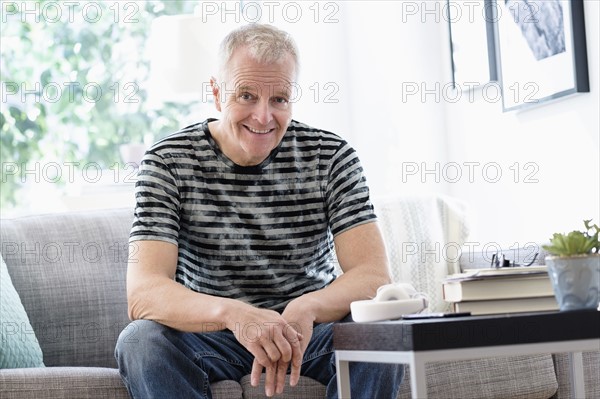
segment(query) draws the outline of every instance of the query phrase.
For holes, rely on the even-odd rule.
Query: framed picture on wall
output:
[[[459,90],[463,90],[478,87],[497,80],[497,69],[493,20],[493,0],[476,1],[468,0],[446,0],[447,17],[449,29],[453,86]]]
[[[498,69],[498,77],[501,83],[504,112],[538,105],[562,97],[576,93],[589,92],[589,84],[583,0],[496,0],[494,20]]]

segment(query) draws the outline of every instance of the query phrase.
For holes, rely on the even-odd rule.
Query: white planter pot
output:
[[[594,309],[598,308],[600,300],[600,254],[590,254],[588,255],[578,255],[569,257],[549,256],[545,258],[549,275],[559,307],[561,311],[583,309]]]

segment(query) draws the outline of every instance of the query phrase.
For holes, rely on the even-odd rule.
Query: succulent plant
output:
[[[591,220],[584,220],[585,231],[573,231],[567,234],[559,233],[554,233],[551,239],[549,245],[543,245],[542,247],[551,254],[557,256],[568,256],[600,253],[600,245],[599,238],[600,228],[595,224],[591,224]]]

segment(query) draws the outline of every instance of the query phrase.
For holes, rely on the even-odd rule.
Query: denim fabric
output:
[[[184,333],[147,320],[139,320],[131,323],[121,334],[118,340],[115,353],[121,376],[132,398],[211,398],[210,383],[225,380],[239,381],[251,371],[253,356],[241,345],[231,331],[220,331],[200,334],[192,333]],[[358,399],[373,399],[396,398],[404,373],[403,365],[368,363],[351,363],[350,372],[352,397]],[[338,398],[332,328],[332,323],[315,324],[311,340],[304,355],[301,373],[325,385],[328,399]]]

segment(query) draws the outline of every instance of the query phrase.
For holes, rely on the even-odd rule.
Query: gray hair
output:
[[[295,42],[290,34],[271,25],[254,23],[242,26],[232,31],[225,37],[221,43],[219,51],[219,71],[220,75],[219,80],[223,80],[227,66],[235,50],[242,47],[247,47],[254,59],[262,63],[278,63],[288,53],[293,57],[295,66],[295,74],[298,75],[299,69],[298,50]]]

